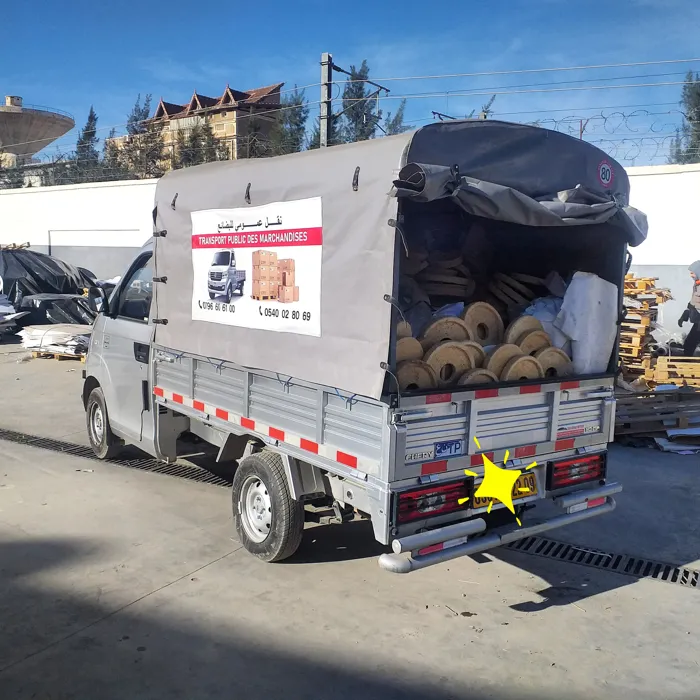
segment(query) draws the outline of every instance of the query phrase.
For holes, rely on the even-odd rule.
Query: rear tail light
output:
[[[606,455],[605,453],[595,455],[552,462],[548,465],[547,480],[547,490],[555,490],[591,481],[604,479],[606,472]]]
[[[469,506],[470,489],[469,482],[465,480],[464,481],[401,492],[398,496],[397,521],[399,524],[446,514],[465,509]],[[461,499],[468,499],[461,503]]]

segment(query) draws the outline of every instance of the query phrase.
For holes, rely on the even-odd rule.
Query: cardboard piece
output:
[[[253,252],[252,257],[254,267],[259,266],[271,266],[277,264],[277,254],[278,253],[266,250],[258,250]]]
[[[253,281],[265,280],[269,281],[278,282],[279,273],[277,266],[261,266],[253,266]]]
[[[278,261],[278,265],[281,271],[285,272],[286,271],[294,273],[295,269],[295,259],[283,259]]]
[[[291,287],[295,286],[295,273],[296,272],[292,271],[285,270],[280,272],[282,280],[281,283],[282,285]]]
[[[278,294],[278,288],[275,282],[268,280],[253,280],[252,289],[252,297],[264,297],[277,298]]]

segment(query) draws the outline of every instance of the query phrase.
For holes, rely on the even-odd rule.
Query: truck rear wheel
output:
[[[122,445],[121,441],[112,433],[109,422],[104,395],[100,387],[96,387],[89,395],[86,406],[86,415],[87,429],[90,445],[95,455],[100,459],[109,459],[118,455]]]
[[[234,476],[232,492],[234,520],[238,538],[247,551],[266,562],[280,561],[293,555],[301,543],[304,525],[304,515],[303,504],[291,497],[281,458],[272,452],[263,451],[249,456],[241,461]]]

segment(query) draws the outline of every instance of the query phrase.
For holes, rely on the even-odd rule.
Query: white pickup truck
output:
[[[466,222],[478,220],[497,250],[490,271],[518,270],[529,273],[589,271],[618,286],[620,307],[629,246],[643,241],[636,213],[628,208],[628,180],[621,166],[591,145],[544,129],[498,122],[466,121],[434,124],[410,134],[276,158],[209,164],[167,174],[157,185],[154,239],[136,258],[96,320],[86,365],[83,395],[90,441],[97,457],[113,457],[123,443],[133,444],[162,460],[176,460],[178,436],[188,431],[217,447],[219,460],[236,460],[232,491],[235,528],[247,551],[268,562],[291,557],[303,537],[305,505],[328,505],[340,520],[357,516],[370,518],[376,540],[392,548],[378,559],[382,569],[404,573],[609,512],[622,486],[608,479],[606,450],[613,433],[617,341],[603,374],[399,392],[396,380],[396,329],[403,313],[397,300],[401,267],[414,230],[436,227],[459,243]],[[250,294],[212,300],[208,274],[214,249],[235,251],[237,268],[253,280]],[[519,473],[513,491],[514,512],[474,495],[484,476],[484,457]],[[537,520],[534,509],[545,498],[560,506],[560,514]]]

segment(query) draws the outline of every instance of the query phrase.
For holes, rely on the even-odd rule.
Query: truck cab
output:
[[[208,273],[208,288],[209,298],[213,300],[218,297],[223,297],[228,304],[231,300],[235,291],[242,296],[244,287],[245,277],[245,271],[237,271],[235,251],[231,250],[222,250],[215,253],[210,267]]]

